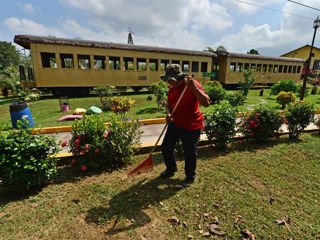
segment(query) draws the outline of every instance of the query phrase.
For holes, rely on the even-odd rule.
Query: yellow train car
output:
[[[218,79],[223,85],[228,86],[236,86],[241,78],[243,80],[243,70],[252,70],[255,72],[251,75],[256,78],[255,84],[264,85],[271,85],[281,80],[290,79],[295,81],[299,81],[301,77],[302,69],[305,61],[304,59],[283,57],[272,57],[257,55],[249,54],[245,54],[225,52],[217,52],[218,58],[216,62],[218,61]],[[215,63],[213,69],[217,69],[217,63]]]
[[[128,86],[138,89],[152,84],[161,80],[158,77],[164,73],[166,65],[173,63],[180,64],[183,71],[190,74],[194,74],[196,79],[203,84],[210,81],[210,74],[204,73],[211,73],[212,59],[218,55],[209,52],[177,49],[148,46],[122,44],[106,42],[88,41],[72,39],[26,35],[15,35],[14,42],[26,49],[30,49],[32,58],[34,82],[27,83],[30,87],[45,88],[51,88],[56,95],[65,95],[71,92],[80,95],[88,93],[89,89],[96,86]]]

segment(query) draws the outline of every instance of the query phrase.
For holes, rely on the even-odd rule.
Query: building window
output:
[[[231,62],[229,68],[230,72],[235,72],[236,67],[236,63],[235,62]]]
[[[120,70],[120,57],[118,57],[110,56],[109,59],[109,68],[112,70]]]
[[[146,58],[137,58],[137,70],[140,71],[146,71],[146,64],[147,66],[146,62]]]
[[[262,69],[265,74],[267,71],[267,64],[263,64],[263,69]]]
[[[238,63],[237,66],[237,72],[242,72],[243,70],[243,63]]]
[[[244,66],[244,70],[249,70],[250,64],[249,63],[245,63]]]
[[[190,70],[190,62],[188,61],[183,61],[182,64],[182,71],[185,72],[189,72]]]
[[[61,67],[64,68],[74,68],[74,62],[73,55],[71,54],[60,54],[61,63]]]
[[[256,72],[261,72],[261,64],[257,64],[257,67]]]
[[[106,57],[104,56],[94,56],[94,69],[106,69]]]
[[[268,72],[271,73],[273,69],[273,65],[271,64],[269,64],[268,67]]]
[[[201,62],[201,72],[207,72],[207,68],[208,64],[207,62]]]
[[[55,58],[55,53],[51,53],[41,52],[42,67],[45,68],[57,68],[56,57]]]
[[[78,68],[81,69],[89,69],[91,68],[90,63],[90,56],[88,55],[77,55],[78,63]]]
[[[278,65],[274,65],[273,72],[276,73],[278,72]]]
[[[124,69],[127,70],[134,70],[134,59],[132,58],[125,57],[123,58],[124,64]]]
[[[199,72],[199,62],[192,62],[192,72]]]
[[[316,70],[320,70],[320,59],[314,59],[313,64],[313,68],[311,69]]]
[[[288,71],[288,73],[291,73],[292,71],[292,66],[289,66]]]
[[[297,71],[297,73],[300,73],[301,71],[301,66],[298,66]]]
[[[254,73],[255,72],[256,64],[251,64],[251,71],[252,69]]]
[[[296,73],[297,67],[298,66],[293,66],[293,73]]]
[[[277,72],[282,73],[283,69],[283,65],[279,65],[279,71]]]
[[[149,70],[154,71],[158,71],[158,60],[156,59],[149,59]]]
[[[283,73],[287,73],[288,66],[286,65],[284,65]]]
[[[160,69],[161,71],[165,71],[165,70],[167,66],[168,64],[169,66],[169,60],[161,60],[160,63]]]
[[[178,60],[172,60],[172,64],[179,64],[180,66],[180,61]]]

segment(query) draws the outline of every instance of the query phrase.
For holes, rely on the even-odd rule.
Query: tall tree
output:
[[[258,51],[254,49],[252,49],[248,52],[247,53],[247,54],[251,54],[260,55]]]
[[[18,50],[12,44],[5,41],[0,41],[0,73],[10,66],[16,66],[19,64],[20,58],[20,54]]]
[[[204,51],[209,52],[215,52],[214,49],[209,46],[207,46],[205,50],[204,48]]]
[[[218,46],[216,50],[217,52],[220,51],[225,51],[226,52],[227,51],[225,47],[223,45],[219,45],[221,46]]]

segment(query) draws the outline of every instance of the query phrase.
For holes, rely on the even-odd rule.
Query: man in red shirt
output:
[[[194,182],[195,176],[197,152],[197,146],[201,130],[203,127],[203,115],[199,108],[199,104],[205,107],[210,106],[210,99],[201,86],[199,82],[192,77],[182,73],[180,66],[177,64],[172,64],[167,66],[165,75],[161,76],[162,79],[170,84],[166,108],[167,114],[166,119],[168,126],[163,142],[161,146],[162,152],[165,162],[166,170],[161,173],[161,176],[165,178],[172,177],[177,170],[177,166],[174,157],[174,148],[179,139],[181,139],[184,151],[185,163],[185,170],[186,178],[182,183],[182,187],[189,187]],[[175,106],[186,85],[188,87],[177,108],[172,116],[171,113]]]

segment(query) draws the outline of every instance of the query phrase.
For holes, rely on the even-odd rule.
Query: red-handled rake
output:
[[[143,161],[131,171],[126,175],[131,176],[139,174],[147,171],[152,169],[153,167],[152,154],[154,151],[157,145],[163,134],[168,126],[168,123],[166,123],[158,139],[153,147],[151,151],[148,155],[146,159]],[[173,115],[176,110],[178,106],[188,87],[187,85],[186,85],[177,102],[171,114],[171,116]]]

